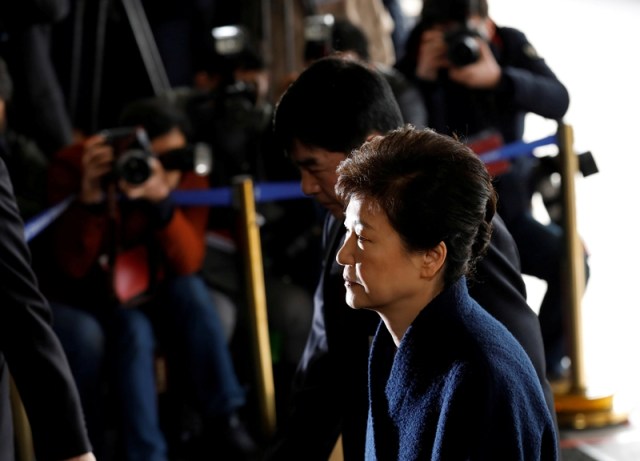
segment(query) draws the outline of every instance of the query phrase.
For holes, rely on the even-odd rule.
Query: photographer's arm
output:
[[[191,274],[201,269],[205,251],[205,233],[209,210],[205,207],[179,207],[174,205],[170,196],[170,192],[175,189],[205,189],[208,183],[206,178],[197,176],[193,173],[180,173],[173,171],[165,171],[157,160],[153,158],[152,165],[152,175],[146,182],[138,186],[132,186],[125,183],[119,184],[123,191],[131,198],[146,199],[151,205],[150,216],[157,229],[155,234],[160,246],[164,250],[167,263],[176,274]]]
[[[496,90],[498,101],[505,105],[514,106],[525,112],[531,112],[549,119],[562,119],[569,107],[569,94],[566,88],[546,63],[539,55],[523,33],[515,29],[502,27],[500,32],[504,46],[503,56],[508,57],[508,63],[502,66],[502,76]]]
[[[101,253],[107,227],[106,205],[102,202],[104,195],[99,180],[110,168],[111,151],[100,146],[100,140],[94,136],[85,142],[72,145],[56,153],[50,165],[48,175],[48,191],[50,203],[57,203],[73,194],[77,194],[77,198],[61,216],[52,225],[54,253],[59,267],[70,276],[79,278],[83,277],[92,266]]]

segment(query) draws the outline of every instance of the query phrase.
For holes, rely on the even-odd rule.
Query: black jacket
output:
[[[368,406],[367,379],[367,367],[370,343],[379,322],[379,316],[371,311],[350,309],[346,304],[342,268],[334,261],[345,231],[342,223],[329,216],[325,224],[323,239],[325,259],[314,300],[314,316],[311,331],[294,384],[292,410],[286,427],[282,427],[267,458],[273,460],[326,460],[341,433],[345,461],[363,460]],[[550,411],[555,415],[552,392],[545,376],[545,365],[542,340],[538,318],[526,301],[525,285],[520,273],[518,253],[513,240],[500,218],[496,217],[493,222],[494,230],[487,254],[478,265],[475,282],[469,282],[470,294],[491,314],[506,326],[521,344],[530,357],[542,385]]]
[[[38,460],[58,460],[80,455],[91,450],[85,427],[79,397],[62,347],[50,325],[51,315],[48,303],[39,290],[36,279],[30,265],[30,253],[24,239],[23,224],[14,200],[12,187],[4,161],[0,159],[0,459],[9,460],[14,458],[10,407],[8,395],[9,369],[24,404],[31,427]]]
[[[422,81],[415,76],[417,50],[424,25],[418,24],[413,30],[407,42],[407,53],[397,64],[397,68],[418,86],[427,109],[427,125],[444,134],[456,134],[463,137],[472,137],[488,130],[495,130],[502,134],[504,142],[508,143],[520,140],[523,136],[526,113],[533,113],[545,118],[558,120],[563,117],[569,107],[569,95],[565,86],[561,83],[542,57],[540,57],[522,32],[513,28],[497,27],[495,35],[490,45],[496,59],[502,70],[501,80],[496,88],[490,90],[470,89],[448,79],[445,72],[434,82]]]

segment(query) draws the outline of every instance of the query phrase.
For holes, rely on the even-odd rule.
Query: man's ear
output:
[[[369,142],[370,141],[376,137],[381,135],[382,134],[376,131],[370,133],[367,137],[365,141],[365,142]]]
[[[441,241],[434,247],[426,251],[423,256],[422,265],[422,275],[426,278],[431,279],[438,275],[445,263],[447,254],[447,248],[445,243]]]

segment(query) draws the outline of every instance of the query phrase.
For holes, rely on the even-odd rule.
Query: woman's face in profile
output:
[[[336,257],[338,263],[344,266],[343,273],[346,290],[346,303],[353,308],[364,308],[380,311],[390,308],[400,308],[406,304],[413,307],[419,300],[419,294],[424,291],[425,280],[421,277],[424,258],[424,252],[408,252],[400,236],[391,225],[385,212],[374,202],[369,199],[353,197],[346,208],[345,226],[347,230],[344,242]]]

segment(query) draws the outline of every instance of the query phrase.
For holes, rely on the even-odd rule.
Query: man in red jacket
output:
[[[100,365],[105,352],[94,332],[104,337],[111,348],[115,367],[114,386],[121,403],[124,444],[127,460],[167,461],[167,445],[159,423],[154,365],[158,341],[169,362],[171,387],[178,385],[201,413],[210,442],[211,453],[227,453],[235,459],[243,459],[255,450],[255,445],[237,416],[245,401],[245,393],[236,375],[223,331],[209,292],[199,273],[205,252],[205,232],[208,214],[207,207],[177,206],[171,199],[172,190],[205,189],[208,185],[207,178],[188,171],[167,168],[163,158],[188,144],[181,115],[169,107],[154,101],[142,101],[127,108],[121,120],[123,126],[145,128],[134,132],[134,143],[121,146],[122,136],[99,134],[59,152],[50,167],[50,197],[55,201],[74,193],[76,199],[50,230],[54,251],[55,279],[50,291],[57,323],[68,349],[83,354],[76,368],[81,390],[94,393],[100,389]],[[131,154],[142,154],[142,161],[123,162],[133,168],[123,167],[122,158]]]

